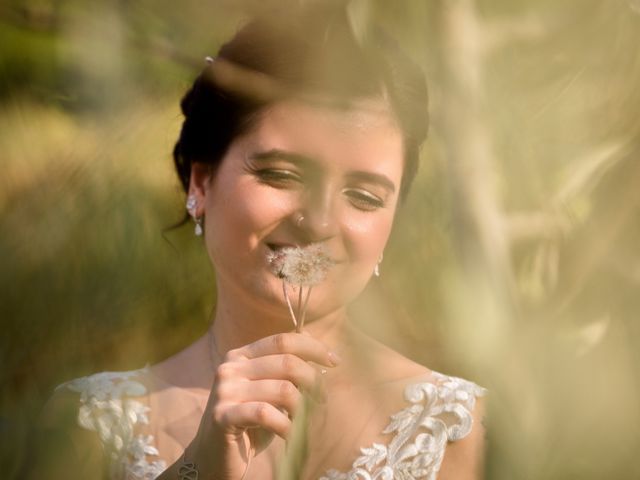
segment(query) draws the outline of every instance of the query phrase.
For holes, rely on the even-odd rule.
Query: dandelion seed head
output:
[[[282,272],[283,265],[285,258],[285,253],[284,255],[281,249],[276,251],[272,251],[267,254],[267,262],[269,265],[272,272],[279,278],[284,278]]]
[[[268,254],[267,259],[273,273],[278,277],[283,279],[288,283],[293,285],[308,286],[312,286],[316,285],[324,280],[329,270],[334,263],[331,259],[325,247],[320,244],[311,244],[304,247],[286,247]]]

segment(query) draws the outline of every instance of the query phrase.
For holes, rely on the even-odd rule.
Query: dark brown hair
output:
[[[175,166],[183,188],[187,192],[192,162],[201,162],[216,168],[234,139],[247,130],[262,108],[279,99],[304,93],[309,98],[331,99],[332,105],[348,107],[354,100],[380,98],[387,102],[402,131],[404,139],[405,161],[400,196],[404,199],[417,170],[420,145],[426,137],[428,125],[426,82],[420,69],[380,29],[372,29],[364,40],[358,40],[343,8],[332,2],[315,2],[297,8],[270,12],[252,20],[221,48],[212,64],[204,69],[182,100],[181,105],[185,118],[180,135],[174,149]]]

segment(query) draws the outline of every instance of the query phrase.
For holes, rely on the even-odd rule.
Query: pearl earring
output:
[[[203,232],[203,225],[202,227],[203,221],[203,217],[196,217],[198,218],[194,218],[195,224],[195,235],[198,236],[202,236]]]
[[[374,275],[377,277],[381,276],[380,275],[380,265],[383,259],[383,254],[381,254],[378,261],[375,266],[374,269]]]

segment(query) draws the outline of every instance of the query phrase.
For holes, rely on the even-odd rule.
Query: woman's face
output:
[[[233,142],[216,172],[211,177],[203,165],[194,165],[189,193],[196,195],[201,208],[197,214],[204,214],[206,247],[216,269],[218,290],[221,296],[237,296],[239,300],[287,316],[282,290],[282,280],[275,276],[267,260],[269,253],[288,246],[303,246],[312,243],[323,244],[334,262],[325,280],[313,288],[308,310],[309,319],[329,313],[347,304],[360,293],[368,281],[383,251],[392,227],[403,170],[403,145],[401,133],[387,109],[372,101],[352,110],[339,110],[290,101],[278,103],[263,111],[250,131]]]

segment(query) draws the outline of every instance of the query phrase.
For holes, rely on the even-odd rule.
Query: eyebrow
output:
[[[260,161],[276,160],[277,159],[289,161],[295,164],[307,165],[317,163],[312,158],[299,154],[279,149],[272,149],[255,153],[251,155],[252,159]],[[372,172],[371,171],[351,171],[346,175],[351,179],[366,182],[378,184],[392,193],[396,190],[395,184],[385,175]]]
[[[272,149],[267,151],[257,152],[251,155],[252,159],[260,161],[276,160],[277,159],[289,161],[293,163],[300,164],[310,164],[315,163],[312,159],[306,156],[299,154],[294,153],[279,149]]]
[[[375,183],[380,185],[391,193],[395,193],[395,185],[387,176],[380,174],[372,172],[364,171],[352,171],[354,172],[349,172],[348,177],[355,180],[371,183]]]

